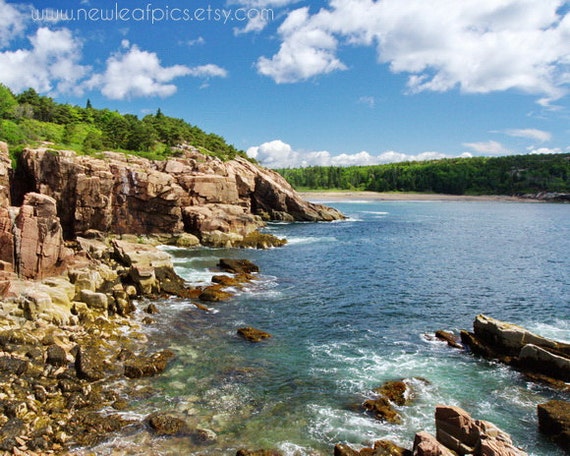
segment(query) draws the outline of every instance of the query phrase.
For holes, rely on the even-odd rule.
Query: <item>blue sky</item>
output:
[[[0,81],[17,93],[30,87],[61,102],[83,105],[89,97],[91,104],[141,116],[161,110],[217,134],[270,167],[365,164],[446,157],[570,152],[570,0],[334,0],[315,2],[287,0],[169,1],[34,0],[27,2],[0,0]]]

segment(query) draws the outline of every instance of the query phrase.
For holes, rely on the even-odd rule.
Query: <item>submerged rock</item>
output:
[[[373,399],[366,400],[363,404],[363,408],[378,420],[396,424],[400,424],[402,421],[400,414],[396,411],[392,404],[386,397],[380,396],[380,397]]]
[[[408,404],[412,398],[412,394],[410,388],[405,382],[400,380],[401,381],[392,381],[384,383],[382,386],[374,390],[374,392],[388,399],[397,405],[402,406]]]
[[[464,348],[459,339],[452,333],[448,331],[443,330],[439,330],[435,332],[435,337],[440,340],[446,342],[451,347],[460,349]]]
[[[413,456],[411,451],[401,447],[390,441],[386,440],[380,440],[375,442],[372,448],[367,447],[360,450],[356,450],[345,444],[337,444],[334,448],[334,456]]]
[[[256,450],[251,450],[241,449],[237,451],[236,456],[283,456],[283,453],[277,450],[262,450],[264,449]]]
[[[259,272],[259,267],[249,260],[245,259],[241,259],[221,258],[218,263],[218,267],[223,271],[232,273],[237,274],[242,273],[249,274]]]
[[[133,378],[152,377],[164,371],[171,360],[175,358],[175,354],[169,350],[163,350],[163,351],[155,353],[149,356],[133,356],[126,360],[124,364],[124,373],[126,377]]]
[[[260,342],[265,339],[272,338],[271,334],[261,330],[250,327],[244,327],[237,330],[238,335],[239,335],[248,341],[253,342]]]
[[[175,413],[169,412],[157,412],[147,417],[147,421],[150,427],[157,435],[164,436],[182,436],[191,435],[192,432],[188,424],[183,417]]]
[[[225,301],[231,299],[234,295],[234,294],[225,290],[222,285],[213,285],[207,287],[203,289],[199,296],[199,300],[206,302],[216,302]]]

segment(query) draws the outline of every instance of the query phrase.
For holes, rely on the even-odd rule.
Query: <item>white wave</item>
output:
[[[289,442],[282,442],[276,447],[282,452],[284,456],[310,456],[315,454],[313,449],[303,447],[299,445]]]
[[[325,242],[338,242],[337,238],[329,236],[330,237],[324,236],[326,237],[286,237],[288,245],[307,244]]]
[[[557,319],[554,323],[548,323],[538,322],[530,323],[525,327],[533,332],[542,336],[562,342],[566,343],[570,343],[570,320]]]
[[[389,215],[389,212],[383,211],[361,211],[361,213],[369,214],[373,215],[377,215],[382,216]]]

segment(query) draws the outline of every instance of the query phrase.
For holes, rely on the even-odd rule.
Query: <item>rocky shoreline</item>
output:
[[[90,247],[92,253],[96,251],[101,258],[81,268],[70,268],[67,276],[51,277],[36,281],[12,279],[0,304],[0,422],[0,452],[11,454],[61,454],[74,447],[92,447],[128,426],[140,426],[141,422],[122,416],[131,399],[152,393],[152,389],[136,390],[130,380],[155,376],[164,371],[175,356],[169,349],[149,353],[143,329],[160,317],[158,308],[148,301],[171,295],[194,300],[198,308],[207,310],[206,305],[216,293],[223,295],[214,300],[227,299],[233,295],[225,287],[242,284],[253,278],[251,271],[255,268],[246,261],[220,260],[220,270],[229,281],[226,285],[213,283],[210,287],[191,288],[174,272],[169,255],[150,244],[141,244],[142,239],[132,243],[126,235],[123,239],[111,238],[96,240],[79,238],[75,257],[81,257],[81,245]],[[168,433],[158,415],[146,421],[153,433]]]
[[[63,454],[74,447],[91,447],[127,426],[140,426],[140,422],[122,414],[132,397],[152,392],[133,390],[130,379],[155,376],[164,371],[176,354],[168,350],[149,353],[143,329],[157,318],[158,309],[152,303],[139,310],[142,301],[173,295],[192,300],[199,309],[208,310],[206,303],[229,299],[233,294],[226,289],[250,281],[256,266],[234,260],[220,261],[220,270],[227,272],[209,287],[189,288],[174,270],[170,256],[155,247],[159,244],[172,244],[185,247],[207,246],[268,248],[283,245],[284,241],[258,230],[269,220],[329,221],[344,218],[337,210],[302,200],[278,174],[256,166],[240,158],[226,163],[203,155],[183,145],[174,157],[161,163],[107,151],[97,158],[77,155],[70,151],[57,151],[47,148],[25,149],[18,158],[17,167],[13,170],[7,145],[0,142],[0,429],[0,452],[7,454]],[[169,435],[176,433],[176,421],[160,414],[147,419],[144,424],[155,433]],[[207,430],[193,430],[200,440],[211,435]]]
[[[98,158],[80,157],[70,151],[53,151],[48,148],[24,150],[14,171],[5,144],[0,143],[0,424],[0,453],[20,455],[65,454],[77,447],[91,448],[124,429],[142,429],[160,437],[185,436],[200,446],[217,442],[214,431],[193,427],[174,412],[156,412],[140,420],[128,415],[129,401],[152,394],[152,388],[137,388],[134,380],[162,374],[176,356],[171,350],[150,351],[143,329],[160,318],[160,309],[149,301],[172,295],[186,299],[204,312],[210,304],[232,298],[231,288],[239,287],[255,278],[258,268],[246,260],[220,259],[212,284],[194,289],[175,273],[170,256],[156,246],[166,244],[188,247],[210,246],[267,248],[282,245],[284,241],[258,230],[269,220],[304,221],[333,221],[344,217],[336,210],[302,200],[278,175],[241,159],[226,163],[183,147],[179,156],[161,163],[109,152]],[[473,353],[501,360],[516,368],[529,371],[538,380],[562,387],[570,378],[568,366],[569,347],[485,317],[477,317],[474,333],[462,332],[462,343],[452,335],[438,334],[459,349],[468,346]],[[372,448],[355,450],[340,443],[333,449],[336,456],[408,454],[430,456],[453,454],[523,455],[503,432],[455,407],[437,406],[435,414],[437,432],[435,437],[419,431],[411,451],[382,440]],[[395,381],[381,387],[359,407],[373,419],[399,421],[392,404],[405,405],[413,398],[406,381]],[[553,401],[538,407],[540,429],[567,449],[570,434],[567,402]],[[250,342],[260,342],[272,336],[261,330],[244,326],[237,333]],[[278,450],[240,450],[236,454],[246,456],[278,455]]]

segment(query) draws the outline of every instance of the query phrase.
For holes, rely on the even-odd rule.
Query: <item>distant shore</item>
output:
[[[351,191],[307,191],[299,193],[304,199],[312,201],[335,202],[356,200],[379,201],[496,201],[519,202],[540,202],[537,199],[498,195],[486,195],[478,196],[423,193],[391,192]]]

